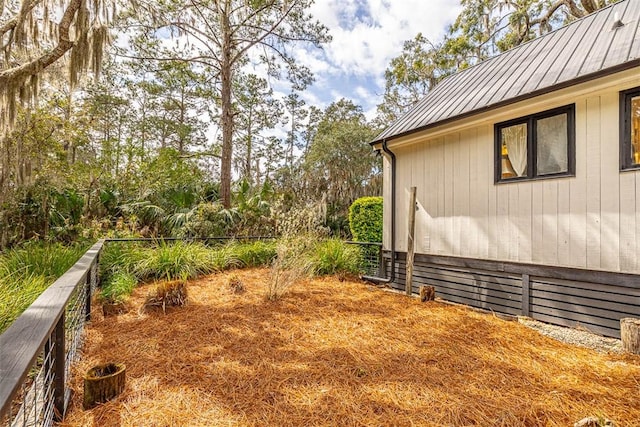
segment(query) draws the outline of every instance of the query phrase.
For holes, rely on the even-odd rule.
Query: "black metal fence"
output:
[[[90,248],[73,267],[51,285],[0,337],[0,425],[17,426],[49,426],[64,416],[70,397],[69,382],[71,378],[70,366],[77,359],[85,322],[90,319],[91,296],[97,286],[99,258],[104,241],[99,241]]]
[[[382,273],[381,268],[383,267],[382,256],[382,243],[364,242],[346,241],[347,244],[357,246],[360,251],[362,259],[361,270],[361,274],[368,276],[380,276]]]

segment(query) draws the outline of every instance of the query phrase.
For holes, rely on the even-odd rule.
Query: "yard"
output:
[[[568,426],[588,416],[601,416],[615,421],[617,426],[640,426],[640,358],[635,356],[607,355],[557,342],[521,325],[460,307],[434,302],[425,303],[354,281],[323,278],[301,282],[277,302],[269,302],[263,297],[269,270],[252,269],[213,275],[189,282],[189,306],[145,314],[138,311],[152,285],[135,289],[129,313],[105,318],[96,313],[89,329],[82,359],[75,368],[73,404],[63,426],[269,426],[347,425],[504,426]],[[127,366],[127,390],[115,400],[87,411],[82,411],[82,374],[93,365],[109,361],[122,362]],[[244,293],[235,293],[228,284],[234,274],[245,285]]]

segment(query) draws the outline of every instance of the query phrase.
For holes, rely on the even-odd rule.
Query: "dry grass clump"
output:
[[[227,285],[230,290],[235,294],[239,294],[244,292],[245,288],[244,284],[240,278],[236,274],[232,274],[227,280]]]
[[[275,301],[279,299],[288,292],[292,286],[306,278],[310,277],[313,271],[313,265],[308,256],[309,251],[315,241],[310,235],[306,235],[298,237],[285,237],[279,240],[276,249],[277,255],[272,264],[268,281],[265,288],[265,298],[270,301]]]
[[[264,300],[264,288],[269,280],[269,269],[256,269],[216,275],[189,282],[190,309],[168,311],[166,316],[146,316],[134,312],[101,320],[98,316],[90,323],[83,358],[75,367],[73,405],[63,426],[338,426],[569,426],[589,416],[611,419],[618,426],[640,426],[640,356],[604,354],[554,341],[520,324],[459,307],[435,302],[424,305],[419,300],[380,290],[355,281],[338,282],[335,278],[304,279],[283,298],[273,302]],[[127,364],[127,388],[118,398],[86,412],[82,410],[82,375],[87,369],[104,361],[116,361]],[[228,290],[227,279],[236,274],[247,289],[240,299]],[[131,302],[142,304],[149,286],[135,289]]]
[[[167,307],[177,307],[186,305],[188,300],[187,290],[185,281],[180,280],[178,281],[168,281],[159,283],[152,292],[148,294],[143,305],[143,311],[147,311],[159,308],[161,308],[164,313]]]

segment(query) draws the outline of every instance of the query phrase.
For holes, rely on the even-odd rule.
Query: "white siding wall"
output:
[[[391,141],[390,147],[397,156],[397,250],[406,251],[408,195],[410,186],[416,186],[419,209],[416,215],[416,251],[424,253],[640,273],[640,263],[637,255],[640,244],[640,171],[619,172],[619,90],[640,85],[640,78],[637,73],[622,83],[613,78],[591,91],[584,85],[578,95],[569,90],[493,112],[469,127],[458,126],[450,131],[444,128],[408,142]],[[572,103],[576,103],[576,177],[571,177],[494,185],[494,123]],[[385,247],[390,248],[390,167],[385,161]]]

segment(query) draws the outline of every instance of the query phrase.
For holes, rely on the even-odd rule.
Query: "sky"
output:
[[[317,0],[309,12],[328,28],[333,40],[322,49],[298,49],[295,54],[298,61],[309,67],[315,75],[316,82],[301,95],[309,105],[315,105],[322,108],[343,97],[350,99],[362,107],[369,119],[375,117],[376,105],[381,102],[384,91],[384,71],[391,59],[399,55],[404,41],[412,39],[420,32],[430,40],[436,41],[442,38],[447,28],[455,19],[460,11],[459,0]]]

